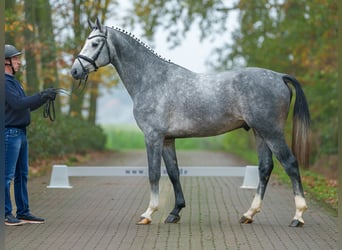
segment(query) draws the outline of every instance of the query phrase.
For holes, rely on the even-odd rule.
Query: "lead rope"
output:
[[[56,116],[55,107],[54,103],[55,99],[50,99],[44,104],[43,111],[43,117],[45,118],[49,118],[51,122],[55,121]],[[58,94],[63,94],[71,96],[71,93],[68,91],[62,88],[56,88],[54,89],[57,95]]]
[[[55,111],[54,100],[50,99],[44,104],[43,115],[44,118],[49,118],[51,122],[52,121],[55,121]]]

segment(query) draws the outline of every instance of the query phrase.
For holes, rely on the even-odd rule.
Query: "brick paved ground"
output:
[[[238,224],[239,217],[249,208],[255,190],[240,189],[243,179],[239,177],[181,177],[184,192],[187,203],[187,207],[182,211],[181,220],[178,224],[163,224],[164,220],[173,207],[173,193],[171,185],[167,177],[162,177],[160,185],[161,189],[160,210],[154,214],[152,224],[147,226],[139,226],[135,223],[147,207],[149,199],[149,185],[146,177],[74,177],[70,178],[73,189],[46,189],[51,176],[47,176],[32,179],[29,184],[31,209],[33,213],[46,218],[46,223],[42,225],[25,225],[18,227],[6,227],[5,245],[7,249],[26,250],[53,249],[101,249],[130,249],[134,250],[143,249],[197,250],[228,249],[337,249],[337,219],[309,200],[309,210],[304,214],[305,224],[304,228],[291,228],[287,227],[294,214],[294,203],[291,189],[271,179],[266,195],[262,212],[258,214],[253,224],[247,225]]]

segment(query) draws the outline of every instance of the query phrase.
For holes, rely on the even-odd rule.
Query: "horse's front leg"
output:
[[[175,197],[175,204],[174,208],[169,215],[165,221],[165,223],[176,223],[180,220],[180,216],[179,214],[181,210],[181,209],[185,207],[185,201],[179,177],[179,171],[176,154],[175,147],[175,139],[168,139],[164,141],[164,145],[163,149],[162,154],[164,161],[168,174],[169,177],[173,186]]]
[[[152,223],[152,217],[151,217],[154,212],[158,210],[159,202],[159,184],[161,173],[161,155],[163,142],[163,138],[158,136],[150,137],[145,136],[145,140],[147,153],[148,163],[148,169],[149,179],[151,190],[150,200],[149,205],[146,211],[141,215],[140,220],[136,223],[139,225],[144,225]]]

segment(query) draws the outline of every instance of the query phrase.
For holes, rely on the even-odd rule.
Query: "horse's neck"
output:
[[[163,76],[162,72],[167,72],[171,74],[173,70],[184,69],[177,65],[168,62],[154,54],[153,52],[139,42],[134,38],[114,29],[110,34],[110,38],[115,49],[115,52],[112,59],[112,63],[116,69],[122,81],[132,98],[133,98],[135,94],[140,92],[141,88],[150,88],[149,85],[158,84],[160,83],[160,76]]]

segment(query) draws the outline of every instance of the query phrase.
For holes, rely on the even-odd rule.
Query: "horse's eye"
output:
[[[95,48],[99,45],[98,44],[97,42],[92,42],[92,47]]]

